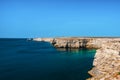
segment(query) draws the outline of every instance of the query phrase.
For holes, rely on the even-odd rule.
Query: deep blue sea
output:
[[[26,39],[0,39],[0,80],[84,80],[89,77],[90,77],[88,73],[87,72],[92,68],[92,64],[95,52],[97,51],[95,50],[89,50],[85,49],[75,50],[55,49],[50,43],[44,42],[29,41]]]

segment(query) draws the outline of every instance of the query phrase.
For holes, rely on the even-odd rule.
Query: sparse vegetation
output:
[[[118,72],[118,75],[120,75],[120,72]]]

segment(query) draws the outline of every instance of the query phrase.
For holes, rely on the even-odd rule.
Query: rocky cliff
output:
[[[98,49],[95,55],[94,62],[93,61],[93,66],[94,66],[91,71],[88,72],[89,74],[93,76],[94,77],[87,79],[90,80],[120,80],[120,40],[118,41],[116,41],[108,42],[104,44],[102,44],[102,48]]]
[[[115,39],[111,38],[112,39],[104,38],[83,38],[73,37],[75,38],[71,37],[73,38],[36,38],[33,40],[38,41],[44,41],[52,43],[54,47],[59,48],[92,48],[96,49],[101,48],[101,45],[107,42],[111,42],[110,41]]]
[[[59,48],[88,48],[88,49],[90,48],[97,49],[97,52],[96,52],[93,64],[94,67],[88,72],[92,77],[87,80],[120,80],[120,38],[37,38],[33,40],[40,41],[46,41],[52,43],[54,47]]]

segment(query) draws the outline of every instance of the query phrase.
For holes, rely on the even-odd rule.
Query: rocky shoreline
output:
[[[34,38],[33,40],[37,41],[41,41],[50,42],[54,47],[59,48],[82,48],[93,49],[97,49],[97,51],[94,58],[93,65],[94,67],[89,71],[88,72],[92,77],[87,80],[120,80],[120,38],[83,38],[75,37],[67,38],[63,37],[65,38]]]

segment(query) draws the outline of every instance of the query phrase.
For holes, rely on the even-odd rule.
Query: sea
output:
[[[0,80],[85,80],[90,77],[91,77],[88,73],[88,72],[93,66],[93,61],[96,50],[94,49],[89,50],[87,49],[58,49],[54,48],[51,44],[47,42],[43,42],[28,40],[24,38],[17,39],[11,38],[1,38],[0,41]]]

